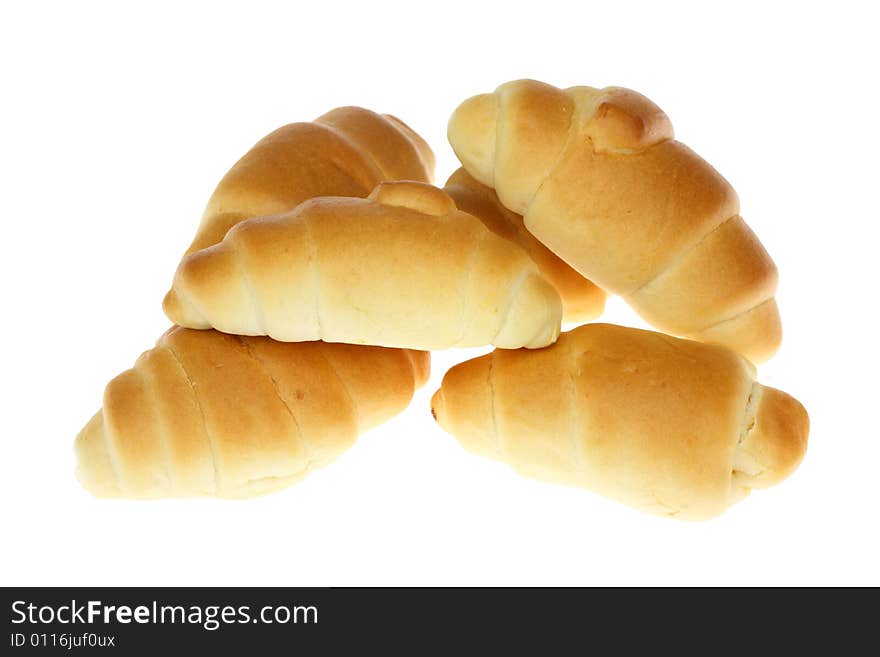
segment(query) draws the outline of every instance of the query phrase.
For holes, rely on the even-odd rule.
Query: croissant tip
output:
[[[179,325],[181,317],[181,307],[178,295],[174,289],[170,289],[166,294],[163,300],[162,305],[164,313],[175,323]]]
[[[807,449],[810,424],[808,413],[802,404],[792,396],[772,387],[763,387],[754,422],[738,449],[744,452],[754,466],[754,472],[739,473],[741,478],[746,479],[750,488],[768,488],[781,482],[797,469],[804,457]]]
[[[462,164],[477,180],[488,186],[494,186],[494,164],[496,144],[496,128],[498,117],[498,99],[496,94],[481,94],[466,100],[454,110],[448,124],[447,133],[449,142]]]
[[[211,326],[197,310],[190,303],[189,305],[173,287],[165,296],[162,304],[163,310],[166,315],[174,324],[188,328],[203,329],[211,328]]]
[[[687,336],[700,341],[718,343],[741,353],[753,363],[761,364],[773,357],[781,346],[782,338],[782,328],[780,314],[774,297],[770,298],[745,312],[693,335]]]
[[[106,444],[103,411],[99,410],[89,421],[76,437],[74,444],[74,450],[77,463],[75,473],[77,479],[86,491],[99,498],[109,498],[118,497],[120,493],[111,456],[108,452]]]

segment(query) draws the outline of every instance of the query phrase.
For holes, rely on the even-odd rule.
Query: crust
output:
[[[445,191],[452,197],[459,209],[480,219],[486,227],[494,233],[521,246],[536,264],[544,277],[557,289],[563,301],[563,321],[582,322],[594,319],[603,312],[605,300],[604,292],[565,263],[542,244],[525,228],[522,217],[504,207],[492,189],[476,181],[464,168],[459,168],[447,181]]]
[[[316,119],[315,123],[326,125],[335,129],[356,145],[359,151],[366,153],[382,172],[382,180],[413,180],[429,182],[433,179],[433,163],[434,157],[424,140],[398,119],[357,107],[343,107],[332,110]]]
[[[751,488],[767,488],[777,484],[792,474],[802,460],[806,452],[809,430],[809,418],[802,404],[789,395],[776,389],[762,386],[759,400],[753,420],[745,429],[737,447],[735,474],[738,485]]]
[[[770,317],[769,306],[762,306],[761,323],[771,334],[760,335],[753,322],[726,322],[773,298],[777,273],[770,257],[739,216],[739,203],[733,188],[715,169],[680,142],[674,142],[672,124],[662,110],[645,97],[629,89],[578,87],[562,90],[527,79],[502,85],[495,93],[473,97],[456,108],[449,125],[449,140],[465,168],[479,181],[496,189],[503,205],[523,215],[526,228],[546,247],[582,275],[609,292],[627,297],[642,316],[662,330],[678,335],[722,341],[754,359],[767,359],[778,345],[779,317]]]
[[[303,201],[318,195],[333,194],[348,196],[366,196],[372,188],[384,176],[378,166],[341,133],[319,123],[295,123],[280,128],[263,138],[238,161],[221,180],[207,204],[195,243],[188,252],[206,247],[205,240],[200,238],[202,232],[208,231],[216,216],[232,212],[247,217],[275,214],[290,210]]]
[[[707,342],[712,342],[725,345],[737,351],[756,363],[765,362],[777,352],[782,341],[782,328],[780,315],[775,299],[770,299],[739,315],[696,333],[692,338]]]
[[[421,349],[493,344],[509,348],[546,346],[556,338],[563,313],[558,293],[540,274],[526,252],[489,231],[477,218],[457,210],[452,199],[440,189],[421,183],[399,182],[380,184],[368,199],[322,198],[309,200],[288,215],[251,219],[237,225],[220,244],[185,258],[175,278],[174,289],[197,313],[171,314],[170,319],[184,326],[208,324],[223,331],[239,334],[269,334],[279,339],[295,341],[317,339],[338,342]],[[180,303],[166,307],[173,310],[184,307]]]
[[[500,350],[449,369],[432,403],[437,422],[471,451],[504,461],[526,475],[555,482],[586,487],[641,510],[687,519],[710,518],[744,497],[748,488],[775,484],[794,470],[805,450],[808,422],[802,406],[784,393],[768,393],[755,407],[757,420],[744,444],[740,440],[753,388],[753,367],[730,349],[670,337],[662,334],[603,324],[589,324],[563,334],[553,346],[538,351]],[[741,470],[743,450],[764,466],[749,482],[732,472]]]
[[[646,97],[634,91],[618,87],[610,87],[602,90],[594,112],[586,127],[586,133],[590,138],[593,148],[598,152],[613,152],[624,153],[641,151],[674,137],[673,127],[667,115],[656,105]]]
[[[448,140],[460,162],[475,179],[487,186],[494,187],[499,100],[495,93],[478,95],[470,98],[459,105],[451,116],[447,129]]]
[[[740,217],[733,217],[710,233],[690,251],[673,262],[663,273],[628,297],[627,301],[649,322],[660,329],[684,335],[697,335],[702,330],[728,320],[772,298],[776,289],[778,278],[776,267],[757,238]]]
[[[248,217],[276,214],[287,211],[310,198],[329,195],[364,197],[383,179],[402,179],[429,182],[433,179],[434,155],[424,140],[399,119],[357,107],[341,107],[324,114],[314,122],[293,123],[279,128],[262,139],[237,162],[222,179],[208,202],[197,234],[186,254],[206,248],[220,241],[232,226]]]
[[[175,327],[163,336],[155,348],[143,354],[134,367],[108,383],[103,407],[76,438],[77,474],[83,485],[97,496],[142,498],[202,496],[243,497],[269,492],[300,480],[313,469],[330,462],[350,446],[358,434],[402,411],[428,376],[428,353],[316,342],[282,343],[268,339],[230,336],[214,331],[196,331]]]
[[[715,228],[740,210],[736,196],[727,182],[692,151],[678,142],[665,142],[646,151],[631,155],[596,153],[588,148],[572,147],[539,191],[524,217],[527,229],[580,273],[610,292],[627,296],[658,276],[680,255],[687,252]]]
[[[505,206],[520,214],[525,212],[535,194],[565,147],[575,106],[573,99],[560,89],[533,80],[524,80],[500,86],[495,93],[499,102],[495,158],[494,187]]]

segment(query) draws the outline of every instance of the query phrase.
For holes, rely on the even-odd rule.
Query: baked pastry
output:
[[[554,345],[542,350],[498,350],[450,368],[432,401],[432,411],[439,424],[471,452],[508,463],[522,473],[538,479],[587,488],[647,512],[693,520],[713,517],[744,497],[754,488],[765,488],[780,482],[798,466],[806,449],[810,421],[802,405],[784,392],[756,383],[754,365],[728,348],[675,338],[658,333],[605,324],[589,324],[562,334]]]
[[[603,312],[606,296],[603,291],[564,262],[543,245],[525,228],[522,217],[504,207],[493,190],[477,181],[463,168],[459,168],[447,181],[444,189],[455,202],[459,209],[480,219],[491,231],[517,244],[524,249],[535,262],[542,274],[559,292],[563,305],[563,322],[585,322],[596,318]]]
[[[209,200],[196,236],[187,254],[218,243],[230,228],[243,219],[288,211],[309,198],[327,195],[365,197],[382,180],[410,180],[432,182],[435,156],[424,140],[400,120],[390,115],[381,115],[359,107],[341,107],[324,114],[313,122],[294,123],[279,128],[262,139],[233,166],[220,182]]]
[[[240,335],[266,335],[281,341],[318,340],[421,349],[493,345],[508,348],[547,346],[557,338],[563,308],[558,294],[523,249],[489,231],[480,220],[458,210],[450,197],[434,186],[413,182],[380,183],[367,199],[328,197],[311,199],[287,214],[251,219],[235,225],[218,245],[188,255],[180,265],[164,307],[172,322],[192,328],[212,328]]]
[[[642,95],[628,89],[577,87],[563,90],[528,79],[503,84],[494,93],[475,96],[457,107],[447,129],[450,143],[467,171],[478,181],[494,188],[505,207],[524,216],[525,227],[560,258],[605,290],[624,297],[643,318],[665,332],[728,346],[759,363],[773,355],[781,340],[781,324],[775,300],[777,269],[762,245],[742,219],[736,192],[718,172],[682,143],[674,140],[670,120],[656,105]]]
[[[300,481],[309,472],[330,462],[351,446],[358,435],[388,419],[407,407],[415,390],[428,380],[429,353],[317,342],[282,343],[263,338],[229,336],[215,331],[196,331],[174,327],[138,359],[134,367],[113,379],[105,390],[103,406],[80,433],[75,442],[78,478],[89,491],[100,497],[148,498],[201,496],[244,497],[271,492]]]
[[[134,366],[106,386],[104,406],[77,437],[78,475],[84,486],[99,496],[143,498],[204,495],[243,497],[271,491],[298,481],[311,470],[329,462],[350,446],[357,435],[401,411],[428,376],[429,355],[424,352],[310,342],[287,345],[263,338],[229,336],[213,331],[195,331],[174,327],[161,338],[155,348],[144,353]],[[230,227],[252,216],[288,210],[314,196],[328,194],[365,196],[382,180],[402,178],[430,181],[435,160],[426,142],[398,119],[351,106],[330,111],[314,122],[286,125],[264,138],[239,160],[219,183],[206,208],[199,230],[187,253],[199,251],[220,242]]]

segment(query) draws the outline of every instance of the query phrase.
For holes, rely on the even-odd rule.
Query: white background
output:
[[[335,1],[229,8],[219,4],[145,3],[139,11],[124,3],[4,3],[0,15],[0,184],[2,188],[2,415],[0,583],[8,585],[719,584],[880,584],[878,522],[880,444],[877,319],[878,162],[877,21],[868,3],[833,2],[824,10],[802,3],[733,3],[726,9],[707,3],[528,2],[346,3]],[[73,478],[72,440],[100,404],[104,385],[152,344],[168,325],[159,304],[216,181],[258,138],[284,123],[313,118],[336,105],[355,104],[398,115],[428,139],[438,155],[437,179],[441,184],[457,165],[444,137],[447,117],[462,99],[522,76],[557,84],[624,85],[645,93],[669,113],[679,137],[715,165],[738,188],[744,214],[780,267],[785,342],[778,356],[760,369],[760,380],[798,396],[812,415],[811,445],[800,471],[775,489],[760,491],[713,522],[694,524],[643,515],[587,492],[529,481],[501,465],[471,457],[433,423],[427,403],[447,367],[477,352],[436,353],[431,380],[406,413],[367,435],[339,461],[280,494],[244,501],[96,502]],[[620,301],[610,301],[604,321],[643,325]]]

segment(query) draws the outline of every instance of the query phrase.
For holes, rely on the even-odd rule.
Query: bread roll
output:
[[[538,266],[542,274],[559,292],[563,305],[563,322],[585,322],[600,316],[604,308],[605,293],[559,258],[542,244],[525,228],[522,217],[504,207],[493,190],[478,182],[463,168],[459,168],[448,180],[444,189],[455,202],[459,209],[478,218],[494,233],[517,244],[525,250]]]
[[[773,355],[781,342],[781,323],[774,298],[778,272],[763,246],[741,218],[738,197],[728,182],[713,168],[683,144],[674,140],[670,120],[646,97],[628,89],[577,87],[563,90],[528,79],[502,85],[493,93],[476,96],[459,105],[451,118],[448,132],[450,143],[467,171],[478,181],[494,188],[505,207],[524,216],[525,227],[560,258],[605,290],[624,297],[643,318],[665,332],[704,341],[725,344],[759,363]]]
[[[281,341],[318,340],[421,349],[493,345],[508,348],[547,346],[557,338],[563,308],[558,294],[523,249],[489,231],[477,218],[457,210],[451,198],[437,188],[420,182],[381,183],[367,199],[329,197],[312,199],[283,215],[250,219],[235,226],[219,244],[187,256],[180,265],[164,307],[172,322],[192,328],[212,328],[241,335],[266,335]]]
[[[746,496],[751,489],[769,487],[785,479],[800,463],[807,445],[809,419],[801,403],[785,393],[755,382],[755,369],[746,359],[723,347],[674,338],[658,333],[605,324],[590,324],[562,334],[555,344],[543,350],[499,350],[451,368],[432,401],[432,411],[439,424],[471,452],[507,463],[525,475],[544,480],[588,488],[643,511],[690,520],[711,518]]]
[[[317,342],[282,343],[263,338],[229,336],[215,331],[196,331],[174,327],[138,359],[134,367],[112,380],[105,390],[103,406],[76,438],[77,474],[83,486],[98,497],[150,498],[203,496],[246,497],[270,492],[300,481],[309,472],[330,462],[351,446],[358,435],[402,411],[429,376],[429,353]]]
[[[433,179],[434,155],[424,140],[400,120],[390,115],[381,115],[359,107],[343,107],[332,110],[312,122],[293,123],[279,128],[262,139],[235,164],[219,183],[207,205],[197,234],[186,254],[206,248],[220,241],[231,227],[245,218],[285,212],[312,197],[325,195],[364,197],[381,181],[402,179],[429,182]]]

